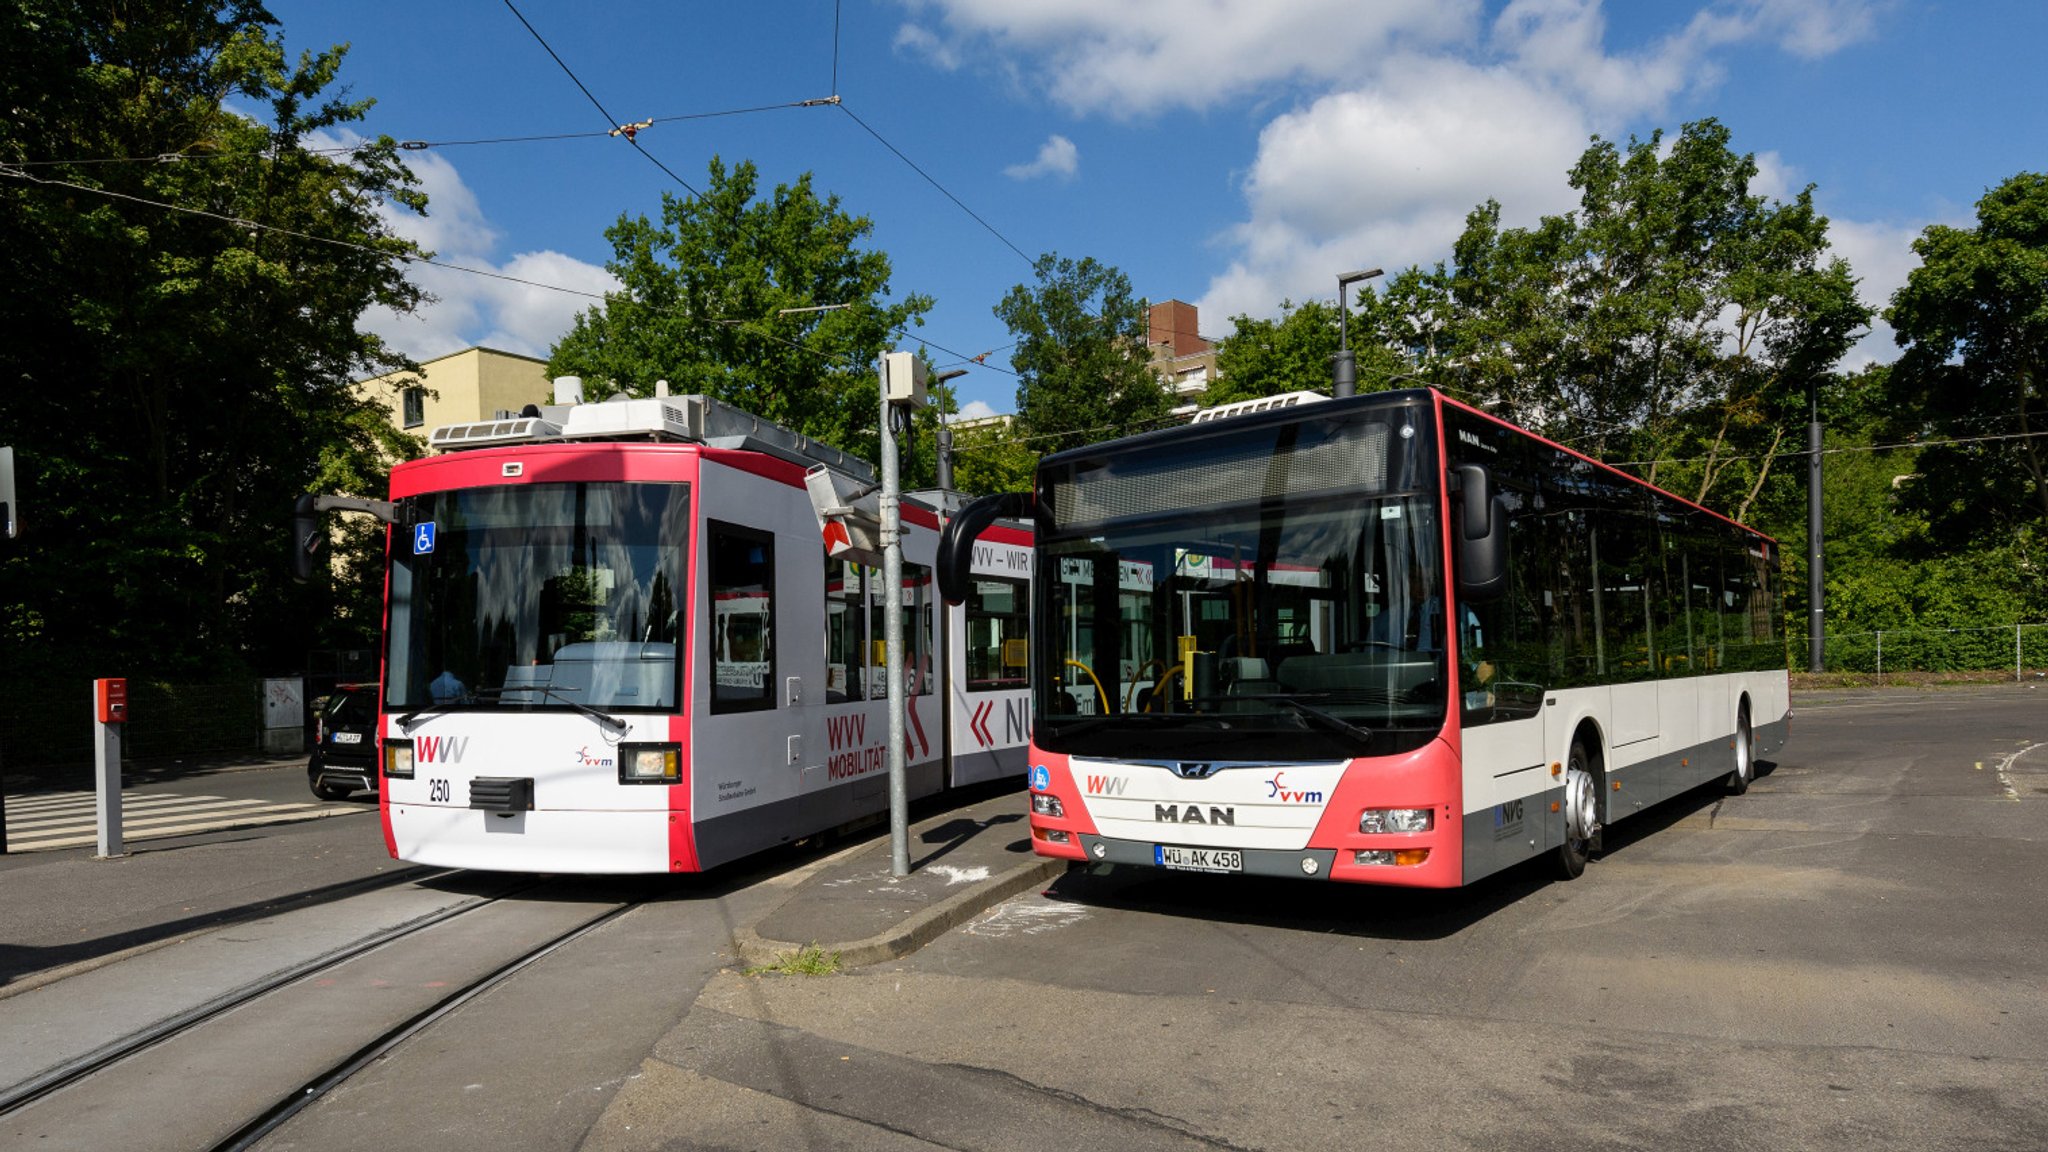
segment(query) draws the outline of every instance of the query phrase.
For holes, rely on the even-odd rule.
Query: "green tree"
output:
[[[325,589],[291,586],[282,527],[297,494],[346,480],[361,491],[381,491],[385,434],[373,402],[355,392],[352,381],[409,364],[354,322],[368,306],[409,310],[421,297],[403,267],[418,250],[394,235],[378,214],[383,205],[426,206],[392,139],[369,140],[340,158],[307,150],[308,137],[358,121],[370,103],[332,94],[345,49],[287,56],[274,18],[252,0],[147,0],[110,7],[71,0],[21,0],[0,12],[0,157],[11,166],[0,183],[0,355],[0,437],[17,445],[30,530],[0,565],[0,623],[11,651],[148,675],[250,663],[299,667],[309,645],[366,640],[341,634],[349,621],[373,620],[374,585],[346,589],[340,626]]]
[[[1922,262],[1894,296],[1887,314],[1905,351],[1891,374],[1893,407],[1905,417],[1896,427],[1948,439],[2019,435],[2018,439],[1929,447],[1920,461],[1924,479],[1910,487],[1910,497],[1928,517],[1939,542],[1946,547],[2006,543],[2025,519],[2048,527],[2048,453],[2039,440],[2048,416],[2048,174],[2019,173],[1988,192],[1978,203],[1976,228],[1928,227],[1913,245]]]
[[[1036,450],[1047,453],[1154,428],[1168,419],[1173,400],[1152,370],[1147,346],[1148,310],[1144,299],[1133,295],[1128,278],[1117,269],[1086,257],[1077,262],[1048,252],[1034,263],[1036,286],[1016,285],[993,310],[1018,340],[1010,361],[1020,377],[1017,393],[1018,422]]]
[[[1219,343],[1217,354],[1218,379],[1201,398],[1206,407],[1299,391],[1329,394],[1333,386],[1333,359],[1346,336],[1355,358],[1359,394],[1406,385],[1412,364],[1383,334],[1388,310],[1369,288],[1362,292],[1348,322],[1348,333],[1341,331],[1336,304],[1313,299],[1297,305],[1283,300],[1278,320],[1256,319],[1242,314],[1233,318],[1234,332]]]
[[[912,293],[894,305],[879,302],[890,294],[891,266],[886,254],[856,246],[873,231],[870,220],[844,213],[837,196],[819,198],[807,173],[758,200],[758,170],[744,160],[730,169],[714,157],[702,197],[663,196],[660,223],[625,214],[605,233],[614,250],[607,267],[624,287],[584,314],[550,352],[549,373],[585,376],[602,389],[649,396],[657,379],[667,379],[675,391],[709,395],[871,460],[878,451],[876,362],[902,328],[918,323],[933,305],[929,296]]]
[[[1569,173],[1581,201],[1574,213],[1542,219],[1533,229],[1502,228],[1497,202],[1475,208],[1454,248],[1455,267],[1397,277],[1387,294],[1403,303],[1403,322],[1392,326],[1430,377],[1501,414],[1609,459],[1643,459],[1647,479],[1742,515],[1753,505],[1802,410],[1807,387],[1831,369],[1869,320],[1846,262],[1829,256],[1825,219],[1813,207],[1811,185],[1784,203],[1750,193],[1755,158],[1732,151],[1726,127],[1708,119],[1686,125],[1666,149],[1660,132],[1622,147],[1596,138]]]

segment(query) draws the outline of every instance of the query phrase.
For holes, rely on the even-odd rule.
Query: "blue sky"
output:
[[[1755,190],[1787,197],[1809,182],[1869,300],[1881,304],[1915,265],[1909,242],[1928,223],[1969,224],[1975,199],[2010,174],[2048,168],[2048,90],[2036,58],[2048,38],[2048,4],[2018,0],[1740,0],[1603,4],[1595,0],[761,0],[745,4],[518,1],[519,10],[617,120],[689,116],[839,96],[844,104],[657,123],[637,139],[679,177],[700,188],[711,156],[754,160],[769,185],[812,171],[817,188],[875,224],[869,243],[892,258],[894,294],[924,291],[938,300],[922,331],[939,364],[995,350],[958,383],[963,401],[1011,411],[1010,336],[991,310],[1040,252],[1093,257],[1122,269],[1142,296],[1198,303],[1205,335],[1226,336],[1234,314],[1276,315],[1283,299],[1333,298],[1338,271],[1444,260],[1468,210],[1492,196],[1513,225],[1573,206],[1564,173],[1594,133],[1614,140],[1717,116],[1763,168]],[[342,81],[378,102],[362,129],[432,143],[603,131],[605,120],[502,1],[272,0],[290,49],[351,43]],[[683,189],[619,139],[441,145],[407,155],[433,199],[428,218],[395,223],[452,262],[588,294],[606,289],[604,229],[624,214],[658,216],[661,192]],[[421,359],[477,343],[542,356],[590,298],[454,272],[419,270],[438,302],[418,317],[365,316],[363,321]],[[1851,352],[1853,363],[1894,354],[1882,327]],[[944,186],[936,190],[876,136]]]

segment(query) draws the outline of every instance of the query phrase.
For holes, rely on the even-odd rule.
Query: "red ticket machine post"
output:
[[[94,680],[94,701],[97,756],[96,763],[98,858],[112,858],[124,855],[121,828],[121,730],[128,716],[127,684],[124,677]]]

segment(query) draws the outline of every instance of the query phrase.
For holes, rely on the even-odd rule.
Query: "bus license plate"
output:
[[[358,744],[361,740],[361,734],[352,732],[337,732],[332,735],[332,742],[336,744]]]
[[[1210,849],[1155,845],[1155,864],[1167,868],[1207,872],[1242,872],[1242,853],[1236,850]]]

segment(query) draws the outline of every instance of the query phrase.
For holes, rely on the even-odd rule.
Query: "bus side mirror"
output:
[[[959,604],[966,599],[971,581],[972,548],[977,537],[997,519],[1006,518],[1021,519],[1030,516],[1033,503],[1031,493],[1004,493],[975,499],[949,520],[942,531],[937,554],[937,584],[942,599],[949,605]]]
[[[306,583],[312,575],[314,558],[325,542],[321,519],[315,507],[315,496],[303,493],[295,501],[290,540],[292,577],[296,582]]]
[[[1478,602],[1496,599],[1506,592],[1507,518],[1498,506],[1490,474],[1482,464],[1464,464],[1452,468],[1452,490],[1457,496],[1457,522],[1454,534],[1457,591],[1462,600]]]

